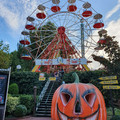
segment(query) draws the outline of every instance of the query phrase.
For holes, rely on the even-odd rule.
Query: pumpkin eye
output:
[[[84,96],[86,97],[84,97],[86,102],[87,102],[90,107],[92,107],[94,103],[96,98],[96,94],[94,93],[88,93],[88,94]]]
[[[68,102],[69,102],[71,98],[70,94],[63,92],[61,94],[61,99],[64,105],[68,104]]]

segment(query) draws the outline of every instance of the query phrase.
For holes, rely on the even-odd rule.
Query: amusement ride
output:
[[[36,63],[32,70],[34,72],[45,72],[50,73],[51,70],[63,69],[66,71],[64,72],[69,72],[73,70],[77,70],[84,71],[89,70],[88,66],[86,65],[92,62],[90,59],[92,54],[97,52],[102,49],[106,41],[101,37],[107,33],[107,31],[103,29],[104,25],[103,21],[102,20],[102,15],[94,10],[89,2],[86,2],[82,0],[44,0],[44,2],[38,5],[36,9],[26,18],[26,22],[24,30],[21,33],[20,41],[19,41],[22,46],[23,44],[23,53],[21,56],[22,59],[28,60],[32,60]],[[100,36],[99,40],[97,40],[93,39],[94,34],[96,30],[97,30]]]

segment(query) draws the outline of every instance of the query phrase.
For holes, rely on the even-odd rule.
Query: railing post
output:
[[[33,114],[35,117],[36,109],[36,98],[37,92],[37,88],[38,87],[34,86],[34,105],[33,110]]]

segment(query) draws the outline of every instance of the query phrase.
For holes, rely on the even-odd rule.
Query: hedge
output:
[[[42,89],[46,81],[41,82],[38,80],[39,76],[39,73],[31,72],[13,72],[12,74],[11,72],[10,84],[15,83],[19,86],[19,94],[33,94],[33,87],[36,86],[37,86],[37,93],[40,94],[40,92]]]
[[[31,114],[33,110],[34,104],[34,100],[32,95],[22,95],[20,97],[19,96],[20,104],[25,105],[27,108],[27,114]]]
[[[93,79],[97,79],[105,74],[105,72],[103,71],[85,71],[87,72],[81,71],[76,71],[77,75],[78,74],[80,81],[80,82],[84,83],[88,83]],[[74,81],[73,75],[72,77],[73,72],[69,72],[71,73],[65,73],[63,77],[63,80],[67,83],[73,83]]]
[[[34,102],[33,97],[33,95],[11,95],[9,94],[7,98],[7,104],[6,111],[6,115],[14,115],[15,108],[16,106],[21,104],[25,106],[26,106],[27,110],[27,113],[28,115],[32,113],[33,109]]]
[[[19,97],[13,97],[10,95],[8,95],[7,100],[6,113],[6,115],[11,114],[13,114],[14,111],[16,106],[17,105],[21,102],[19,102]]]

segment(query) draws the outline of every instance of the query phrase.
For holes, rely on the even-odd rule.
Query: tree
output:
[[[53,37],[55,33],[52,33],[54,32],[50,30],[56,30],[56,28],[54,24],[55,23],[47,22],[47,23],[37,30],[35,31],[30,31],[30,39],[31,45],[30,45],[27,47],[23,46],[25,45],[18,44],[18,51],[15,51],[11,53],[11,62],[10,64],[12,68],[12,71],[16,71],[17,70],[16,67],[17,65],[21,65],[21,71],[31,71],[31,70],[33,66],[34,65],[33,60],[25,60],[21,59],[22,54],[31,54],[31,53],[28,52],[32,49],[35,49],[32,53],[32,56],[36,57],[35,56],[38,50],[39,49],[36,49],[37,47],[41,46],[38,53],[39,55],[45,47],[46,47],[49,42],[53,40]],[[45,38],[42,42],[40,41],[39,40],[43,38]],[[39,42],[35,43],[37,44],[31,44],[37,41],[38,40]],[[53,34],[52,37],[47,37],[52,34]],[[44,31],[49,30],[46,32]],[[39,37],[42,36],[42,38]],[[45,37],[46,35],[46,38]]]
[[[55,33],[56,29],[56,27],[53,22],[48,21],[46,24],[38,28],[38,30],[34,31],[30,31],[30,41],[32,45],[31,44],[28,48],[27,46],[28,51],[32,49],[35,49],[35,50],[30,53],[35,57],[36,53],[40,54],[43,50],[44,49],[47,47],[48,43],[52,41],[55,36],[56,32]],[[36,49],[34,48],[38,48],[39,46],[39,52],[38,49]],[[34,43],[36,44],[33,44]]]
[[[9,45],[7,44],[3,44],[3,41],[1,39],[0,44],[0,68],[4,68],[4,69],[9,67],[10,61],[9,47]]]
[[[12,71],[16,71],[17,70],[16,66],[19,65],[21,65],[21,71],[31,71],[32,67],[32,60],[29,60],[29,61],[21,59],[22,50],[21,46],[19,49],[18,47],[18,51],[15,51],[11,53],[11,57],[10,60],[11,58],[11,63],[10,63],[12,70]]]
[[[104,48],[104,50],[107,55],[108,59],[98,56],[94,55],[94,54],[92,55],[94,60],[99,62],[103,65],[104,65],[108,73],[112,74],[113,75],[120,75],[120,71],[119,73],[120,69],[120,65],[119,67],[120,63],[120,48],[117,41],[114,41],[114,38],[116,37],[113,37],[106,35],[104,36],[103,36],[105,41],[107,42],[101,46],[105,47]]]

